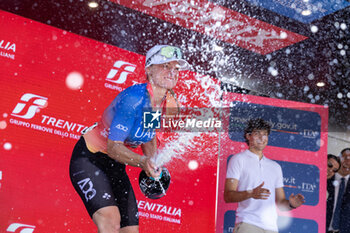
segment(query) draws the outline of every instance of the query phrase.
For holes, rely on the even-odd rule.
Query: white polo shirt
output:
[[[238,179],[238,191],[243,191],[252,190],[263,182],[264,182],[263,188],[269,189],[271,194],[267,200],[259,200],[251,198],[238,203],[238,207],[236,213],[236,223],[244,222],[255,225],[266,230],[278,231],[277,222],[277,213],[275,199],[275,189],[283,187],[283,180],[282,169],[278,163],[269,159],[264,156],[260,160],[258,155],[254,154],[250,150],[246,150],[233,156],[230,160],[227,167],[227,173],[226,178],[231,179]]]

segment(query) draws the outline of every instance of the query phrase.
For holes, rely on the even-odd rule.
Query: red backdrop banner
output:
[[[145,82],[144,65],[145,57],[119,48],[86,38],[6,12],[0,11],[0,23],[2,27],[0,34],[0,82],[1,86],[0,117],[1,150],[0,163],[0,232],[18,232],[22,231],[39,233],[56,232],[98,232],[70,182],[68,171],[70,157],[73,147],[84,128],[93,124],[118,93],[133,84]],[[166,135],[165,139],[180,146],[180,152],[166,165],[172,175],[172,181],[166,196],[156,200],[147,199],[139,190],[138,177],[140,169],[127,167],[137,198],[140,215],[140,232],[214,232],[215,227],[216,169],[218,152],[217,134],[203,132],[183,133],[179,132]],[[182,72],[175,91],[182,106],[200,108],[210,106],[212,101],[218,101],[218,96],[214,92],[220,89],[218,83],[209,77],[190,72]]]

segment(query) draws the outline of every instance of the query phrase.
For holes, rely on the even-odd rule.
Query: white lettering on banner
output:
[[[69,133],[68,132],[64,132],[60,130],[55,129],[54,132],[54,134],[61,136],[62,138],[66,137],[66,139],[69,135]]]
[[[140,216],[147,218],[149,217],[149,213],[147,213],[140,211],[139,213],[139,217]]]
[[[7,232],[11,232],[26,233],[30,233],[34,232],[35,226],[31,225],[24,224],[18,223],[13,223],[7,228]]]
[[[65,129],[69,132],[70,131],[74,131],[78,133],[80,133],[86,126],[76,123],[66,121],[66,120],[61,119],[57,119],[57,118],[44,115],[42,115],[42,119],[41,123],[44,124],[50,125],[55,127]]]
[[[62,137],[63,138],[69,138],[78,140],[80,137],[80,133],[79,135],[72,133],[70,133],[60,130],[49,127],[44,126],[36,124],[18,120],[11,118],[10,117],[9,123],[15,125],[28,128],[46,133],[54,134]]]
[[[15,60],[15,56],[16,55],[12,54],[6,52],[0,51],[0,56],[3,57],[9,58],[13,60]]]
[[[127,76],[135,71],[136,67],[136,65],[123,61],[119,61],[121,60],[114,62],[114,66],[110,71],[107,76],[106,80],[114,83],[121,84],[125,82],[127,78]]]
[[[63,137],[61,138],[66,138],[79,139],[81,135],[77,135],[73,133],[80,133],[86,126],[76,123],[67,121],[62,119],[58,119],[54,117],[44,115],[40,115],[42,116],[41,124],[47,124],[45,125],[40,125],[24,121],[11,118],[9,119],[9,123],[15,125],[28,128],[46,133],[54,134]],[[11,114],[13,116],[28,120],[33,118],[40,108],[44,108],[47,104],[48,98],[34,94],[26,93],[20,98],[24,103],[18,102]],[[59,129],[52,128],[47,126],[52,126]]]
[[[318,135],[319,137],[319,132],[312,130],[304,129],[303,133],[302,131],[301,134],[304,138],[308,138],[315,139]]]
[[[170,207],[164,205],[153,203],[152,203],[145,201],[138,201],[138,208],[143,210],[154,211],[158,213],[163,213],[168,215],[181,217],[181,210],[180,208]]]
[[[107,83],[105,83],[105,87],[112,90],[116,90],[121,92],[123,89],[122,87],[117,86]]]
[[[70,138],[74,139],[79,140],[80,136],[81,135],[78,135],[70,133],[69,135],[69,139]]]
[[[163,219],[165,221],[173,223],[181,224],[181,223],[180,219],[176,219],[168,217],[165,216]]]
[[[283,177],[284,184],[285,183],[292,184],[296,184],[296,179],[293,177],[288,177],[290,178],[286,177]]]
[[[11,118],[9,121],[11,125],[12,124],[20,126],[29,128],[30,127],[30,123],[14,119]]]
[[[293,123],[273,122],[272,120],[268,120],[268,122],[271,126],[271,129],[274,130],[282,130],[286,133],[290,132],[291,133],[297,132],[298,126],[297,124],[292,122]],[[302,132],[300,132],[301,135],[307,138],[316,138],[318,132],[317,132],[310,130],[306,130],[306,129]],[[232,120],[239,123],[246,124],[249,119],[248,118],[234,117],[233,116]]]
[[[47,97],[45,97],[29,93],[27,93],[22,96],[20,100],[26,103],[18,103],[10,115],[18,117],[20,118],[29,119],[33,118],[36,113],[39,109],[40,108],[44,108],[47,103]],[[26,111],[23,115],[23,110],[24,110],[28,107],[27,112]]]
[[[155,219],[160,221],[164,221],[168,222],[173,223],[181,224],[181,219],[177,219],[169,217],[151,213],[151,214],[145,212],[139,211],[139,216],[146,218]]]
[[[32,129],[38,130],[40,131],[49,133],[53,133],[53,129],[51,128],[46,127],[38,125],[32,123],[31,126]]]
[[[303,181],[302,186],[302,191],[307,192],[314,192],[317,186],[315,184],[305,183]]]
[[[285,189],[286,188],[299,188],[296,185],[296,178],[291,176],[292,177],[283,177],[283,181]]]
[[[16,44],[11,42],[5,42],[4,40],[0,40],[0,49],[9,50],[13,50],[11,51],[15,53],[16,51]]]

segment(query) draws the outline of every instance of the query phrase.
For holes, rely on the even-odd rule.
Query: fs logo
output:
[[[21,102],[22,101],[26,103],[18,103],[12,112],[11,116],[21,117],[19,118],[29,119],[33,118],[35,114],[39,108],[43,108],[47,103],[47,99],[48,98],[37,95],[29,93],[25,93],[21,98]]]
[[[30,233],[34,232],[35,226],[29,225],[18,223],[14,223],[12,224],[7,228],[7,232],[26,233]]]
[[[153,112],[144,112],[144,120],[143,118],[144,124],[144,128],[158,129],[161,128],[161,118],[160,120],[161,113],[157,110],[156,112],[152,111]]]
[[[114,83],[121,84],[125,82],[127,78],[127,76],[135,71],[136,67],[136,65],[122,61],[116,61],[114,64],[114,66],[110,71],[107,76],[106,80],[107,80]]]

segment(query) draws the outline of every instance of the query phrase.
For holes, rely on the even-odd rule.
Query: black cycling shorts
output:
[[[70,164],[70,179],[75,189],[83,201],[88,212],[91,217],[98,209],[109,206],[117,206],[119,209],[121,217],[121,221],[120,226],[123,227],[137,225],[139,224],[137,204],[135,196],[128,176],[125,170],[125,165],[119,163],[112,159],[107,155],[101,152],[93,153],[87,149],[84,138],[82,136],[74,148]]]

